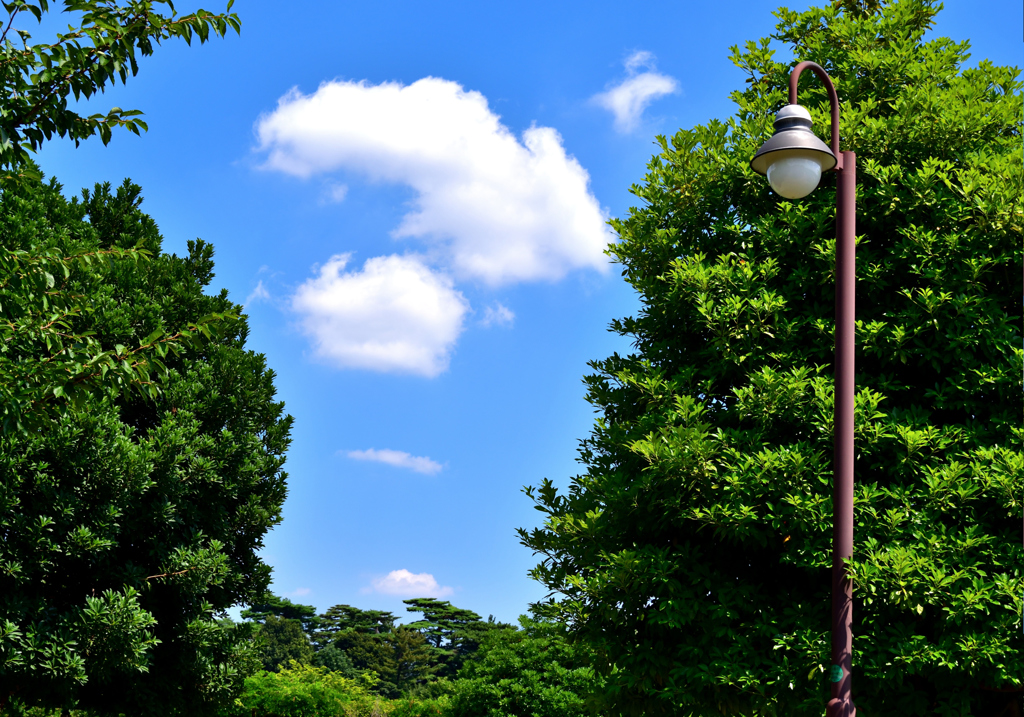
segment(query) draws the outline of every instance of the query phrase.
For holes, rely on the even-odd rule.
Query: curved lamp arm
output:
[[[791,72],[789,83],[789,104],[797,104],[797,92],[799,76],[805,69],[809,69],[815,73],[825,86],[829,97],[831,112],[831,149],[837,160],[837,164],[833,169],[839,172],[843,167],[843,159],[839,147],[839,101],[834,85],[826,71],[819,65],[811,61],[804,61],[797,64]]]

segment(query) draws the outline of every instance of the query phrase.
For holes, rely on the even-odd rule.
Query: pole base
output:
[[[837,698],[833,698],[827,704],[826,717],[855,717],[856,713],[856,709],[851,699],[841,700]]]

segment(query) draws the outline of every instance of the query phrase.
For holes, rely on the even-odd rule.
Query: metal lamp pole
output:
[[[856,710],[851,698],[852,632],[852,584],[843,563],[853,555],[854,433],[855,209],[855,153],[839,150],[839,102],[833,83],[823,68],[806,60],[796,65],[791,74],[789,84],[789,104],[777,114],[775,133],[758,151],[751,163],[753,170],[766,175],[779,194],[793,199],[808,195],[819,182],[821,170],[837,171],[837,208],[834,431],[834,471],[833,494],[834,518],[832,572],[832,634],[831,697],[827,707],[827,717],[855,717]],[[811,69],[827,88],[831,109],[831,149],[811,132],[810,114],[797,104],[798,78],[804,69]]]

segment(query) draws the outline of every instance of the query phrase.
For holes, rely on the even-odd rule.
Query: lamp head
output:
[[[790,199],[797,199],[808,195],[819,184],[821,172],[836,167],[837,160],[831,149],[811,131],[812,122],[809,112],[800,105],[791,104],[783,107],[778,113],[774,122],[774,134],[759,149],[750,163],[751,168],[759,174],[766,175],[774,191],[781,196]]]

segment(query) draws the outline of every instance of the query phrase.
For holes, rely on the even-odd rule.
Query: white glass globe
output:
[[[807,196],[816,188],[820,181],[822,169],[816,153],[799,151],[793,152],[779,152],[782,156],[775,160],[768,166],[766,174],[770,184],[774,191],[781,196],[788,199],[797,199]]]

